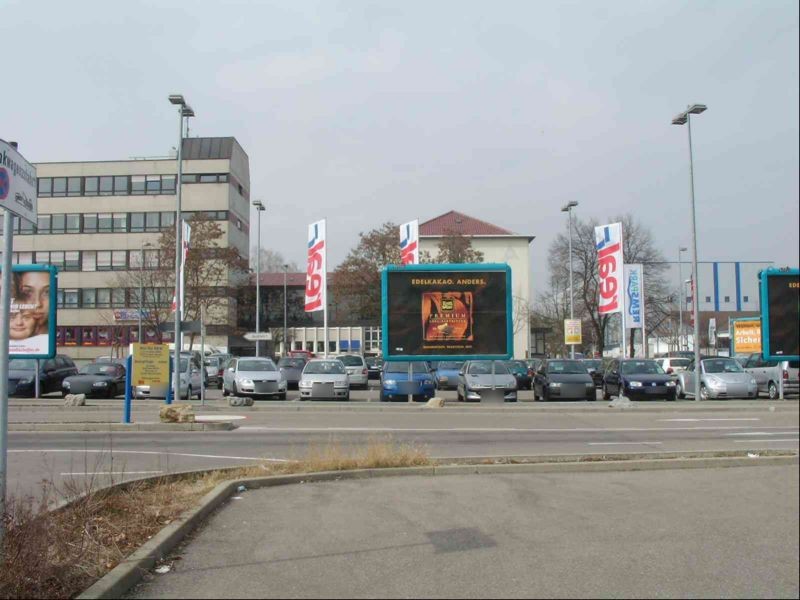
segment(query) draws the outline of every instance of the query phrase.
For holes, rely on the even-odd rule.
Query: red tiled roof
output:
[[[476,235],[515,235],[513,232],[484,221],[477,219],[456,211],[449,211],[449,212],[424,222],[419,225],[419,234],[422,236],[442,236],[451,233],[456,233],[467,236]]]

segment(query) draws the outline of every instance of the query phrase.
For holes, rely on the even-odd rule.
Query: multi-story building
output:
[[[162,158],[107,161],[38,163],[38,226],[16,219],[13,264],[50,264],[59,267],[57,332],[59,349],[79,360],[88,360],[101,355],[108,355],[138,339],[138,286],[125,284],[125,274],[159,266],[158,240],[163,229],[175,228],[177,160],[168,157]],[[196,214],[218,222],[224,234],[219,243],[233,248],[246,260],[249,253],[249,158],[234,137],[215,138],[186,138],[183,143],[182,219],[188,220]],[[237,283],[234,272],[226,272],[219,281],[207,283],[219,290],[219,300],[207,318],[207,345],[227,349],[236,329],[236,296],[230,289]],[[174,281],[167,286],[143,292],[167,311],[172,302]],[[147,326],[143,332],[144,341],[172,341],[172,333]]]

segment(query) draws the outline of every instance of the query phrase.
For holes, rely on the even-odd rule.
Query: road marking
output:
[[[400,428],[378,427],[284,427],[248,426],[240,427],[233,432],[254,431],[279,432],[296,432],[300,433],[319,432],[435,432],[521,432],[548,433],[587,432],[666,432],[689,431],[725,431],[747,429],[752,427],[741,425],[743,426],[708,426],[686,427],[624,428],[489,428]],[[785,429],[785,427],[766,427],[766,429]]]
[[[734,443],[747,443],[751,444],[756,443],[771,443],[788,442],[792,442],[796,443],[800,441],[800,440],[791,438],[792,439],[767,439],[755,440],[751,439],[745,440],[733,440]]]
[[[588,443],[586,444],[592,446],[611,445],[660,445],[663,443],[659,441],[649,441],[647,442],[604,442]]]
[[[250,457],[204,454],[163,452],[153,451],[116,450],[110,451],[106,450],[88,449],[10,449],[9,453],[100,453],[113,455],[124,454],[157,455],[191,457],[198,458],[245,460],[273,462],[291,462],[286,459],[259,457]]]
[[[726,436],[748,436],[771,435],[796,435],[799,433],[795,431],[783,431],[781,432],[739,432],[726,434]]]
[[[760,421],[760,418],[678,418],[674,419],[659,419],[659,421],[666,422],[690,422],[713,421]]]
[[[207,422],[226,421],[243,420],[248,418],[247,416],[237,415],[195,415],[195,422]]]
[[[60,473],[61,476],[97,476],[106,475],[117,476],[139,474],[160,474],[164,471],[124,471],[118,472],[97,471],[93,472],[72,472]]]

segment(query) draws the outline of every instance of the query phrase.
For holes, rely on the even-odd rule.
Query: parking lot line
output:
[[[663,443],[659,441],[647,441],[645,442],[598,442],[588,443],[586,444],[592,446],[613,445],[660,445]]]

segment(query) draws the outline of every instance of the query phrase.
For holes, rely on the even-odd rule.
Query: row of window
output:
[[[12,256],[12,264],[44,264],[56,266],[62,271],[81,271],[85,272],[139,269],[157,269],[161,263],[160,250],[148,250],[129,250],[53,251],[19,252],[14,252]],[[171,262],[165,257],[166,264],[174,264],[174,257]]]
[[[175,226],[175,211],[164,211],[162,212],[145,212],[41,214],[38,217],[36,226],[25,220],[15,216],[13,228],[15,234],[27,235],[38,234],[105,233],[131,233],[156,232]],[[183,220],[190,221],[195,218],[219,221],[227,221],[229,216],[228,211],[186,211],[181,213]]]
[[[58,288],[57,293],[57,308],[62,309],[95,308],[125,308],[139,306],[139,288]],[[143,306],[150,308],[167,308],[171,306],[173,295],[173,288],[147,288],[143,290],[144,298]]]
[[[176,186],[176,175],[134,175],[110,176],[64,177],[44,177],[38,178],[37,187],[39,197],[117,196],[140,195],[170,195],[175,194]],[[182,183],[226,183],[230,180],[228,174],[188,174],[182,176]]]
[[[138,325],[131,326],[106,326],[60,326],[56,328],[56,338],[58,346],[126,346],[130,343],[138,342]],[[155,328],[145,325],[142,329],[143,341],[147,343],[167,343],[173,341],[174,331],[160,332]]]

